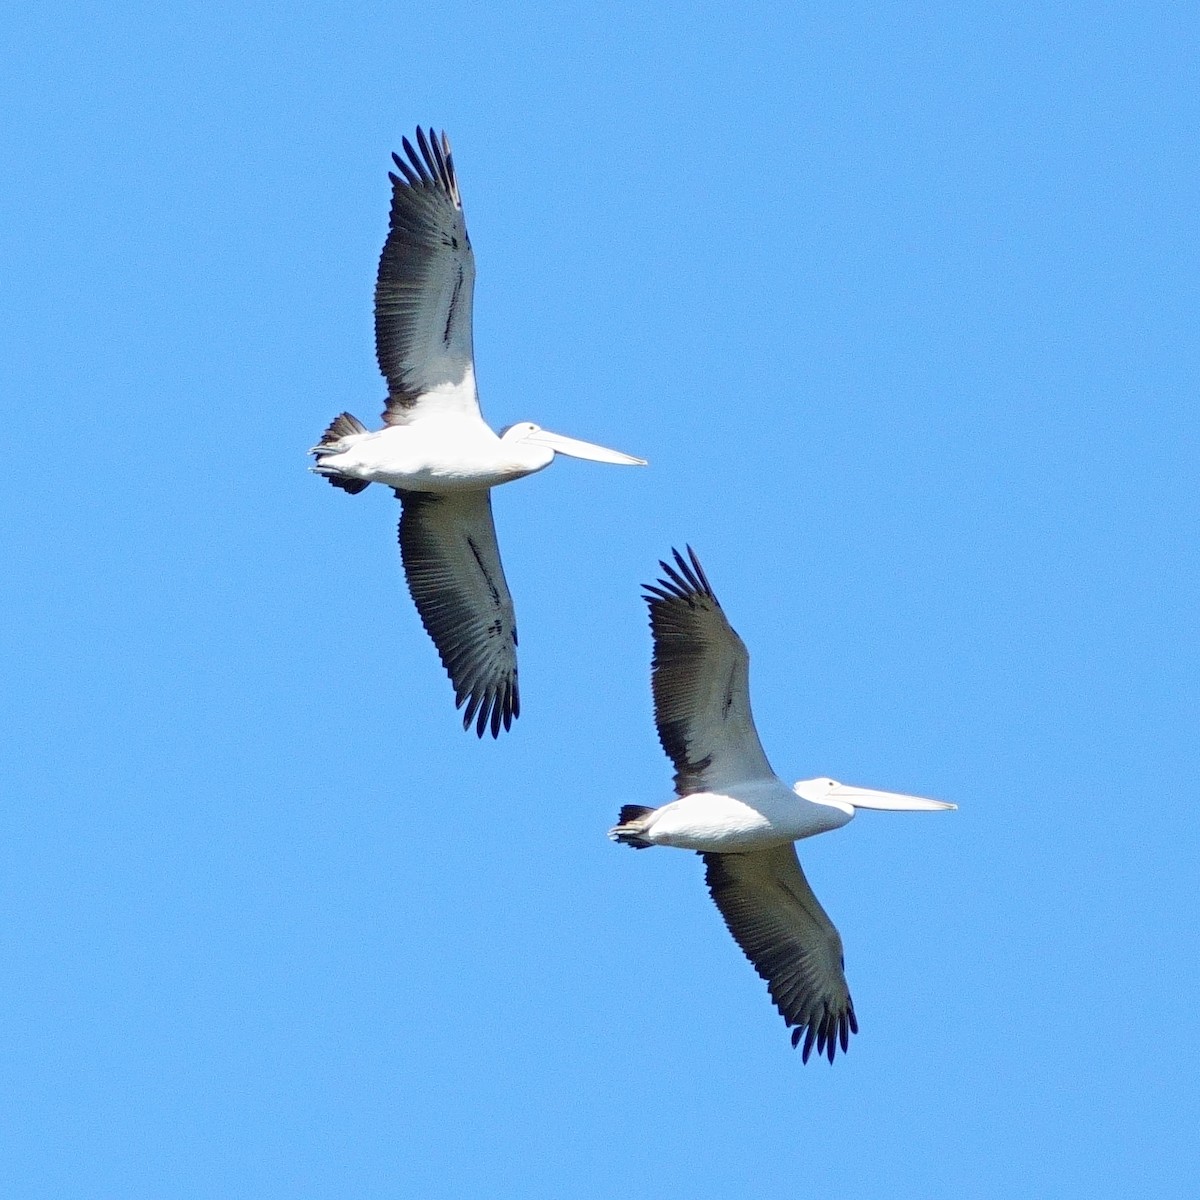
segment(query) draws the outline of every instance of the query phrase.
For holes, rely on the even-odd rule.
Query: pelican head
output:
[[[594,444],[550,432],[531,422],[521,422],[502,428],[500,436],[503,442],[536,447],[577,458],[598,462],[625,465],[648,465],[645,460]]]
[[[852,817],[857,809],[868,809],[902,811],[935,811],[956,809],[957,805],[951,803],[904,794],[869,789],[843,784],[826,776],[800,781],[793,785],[793,792],[802,799],[836,808]]]

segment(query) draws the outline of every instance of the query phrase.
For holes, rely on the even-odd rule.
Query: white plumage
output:
[[[399,537],[406,576],[421,619],[455,687],[456,705],[465,707],[464,726],[497,736],[519,713],[515,616],[496,541],[488,489],[546,468],[558,453],[610,464],[644,465],[644,460],[544,430],[529,421],[510,426],[498,436],[482,419],[475,381],[472,334],[472,312],[475,265],[448,138],[417,128],[417,148],[403,138],[406,159],[395,154],[390,231],[381,255],[375,294],[376,349],[379,365],[389,387],[382,430],[371,431],[346,412],[335,419],[313,451],[316,472],[353,495],[375,482],[394,489],[403,506]]]
[[[749,700],[749,657],[743,642],[728,622],[696,556],[689,548],[687,560],[676,550],[673,564],[661,563],[665,575],[646,589],[654,647],[652,678],[656,725],[663,748],[674,764],[676,799],[658,808],[624,805],[610,837],[635,848],[663,845],[698,851],[706,863],[706,882],[731,934],[765,982],[797,1045],[802,1037],[804,1062],[814,1048],[832,1062],[839,1044],[844,1052],[858,1024],[844,973],[841,938],[804,878],[793,842],[846,825],[860,808],[923,811],[955,808],[951,803],[855,787],[822,776],[787,787],[771,770],[755,729]]]

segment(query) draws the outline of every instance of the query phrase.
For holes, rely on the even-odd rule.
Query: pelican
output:
[[[390,230],[381,255],[375,292],[376,357],[389,389],[381,430],[373,431],[347,412],[335,418],[311,453],[317,457],[313,470],[352,495],[377,482],[393,489],[402,506],[398,537],[407,583],[420,617],[454,686],[456,707],[466,706],[462,726],[497,737],[519,714],[514,607],[501,564],[490,502],[490,488],[545,469],[558,454],[605,463],[645,466],[645,460],[548,431],[529,421],[510,425],[497,434],[482,420],[473,359],[472,307],[475,266],[448,138],[416,129],[417,149],[404,137],[406,159],[394,154]]]
[[[676,799],[658,808],[625,804],[609,837],[637,849],[660,845],[698,851],[706,864],[706,884],[732,936],[764,981],[797,1046],[803,1036],[802,1061],[807,1062],[813,1048],[833,1062],[838,1044],[844,1053],[858,1025],[846,980],[840,936],[813,893],[799,865],[793,842],[844,826],[861,809],[924,811],[955,809],[956,804],[846,785],[826,777],[803,780],[788,788],[772,771],[757,735],[750,708],[747,648],[728,622],[694,552],[688,546],[688,560],[674,550],[675,566],[660,561],[665,576],[645,588],[653,640],[652,685],[659,742],[675,766]]]

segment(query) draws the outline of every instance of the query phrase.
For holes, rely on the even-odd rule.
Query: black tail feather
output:
[[[655,810],[651,807],[629,804],[621,806],[617,826],[610,831],[610,837],[619,843],[637,849],[647,848],[654,844],[640,835],[637,823]]]
[[[345,491],[350,494],[357,494],[371,485],[369,481],[346,476],[327,475],[326,477],[332,485]]]
[[[343,412],[334,418],[323,434],[321,440],[321,445],[334,443],[347,436],[369,432],[366,426],[349,412]]]
[[[619,810],[618,824],[624,825],[638,820],[654,811],[653,807],[630,804],[626,804]]]
[[[368,432],[366,426],[350,413],[344,412],[336,417],[325,430],[320,442],[313,452],[317,457],[318,466],[322,463],[322,447],[333,447],[344,437]],[[369,485],[369,481],[334,473],[321,471],[332,485],[351,494],[356,494],[366,489]]]

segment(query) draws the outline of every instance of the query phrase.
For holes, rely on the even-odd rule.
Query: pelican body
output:
[[[755,779],[728,785],[724,790],[695,792],[657,808],[645,818],[639,837],[650,844],[670,846],[700,852],[752,850],[792,842],[841,827],[852,818],[852,813],[835,806],[805,802],[778,780]]]
[[[339,438],[336,451],[322,446],[313,452],[320,454],[318,473],[385,485],[401,492],[410,490],[432,493],[470,492],[488,489],[546,469],[559,452],[593,460],[641,463],[614,451],[602,451],[613,459],[598,457],[601,448],[548,432],[529,422],[506,427],[498,437],[480,418],[456,413],[433,415],[409,425],[392,425],[375,432],[356,433]],[[598,452],[589,456],[584,449]]]
[[[744,644],[728,622],[698,560],[689,547],[687,560],[676,550],[673,564],[661,563],[665,576],[646,588],[654,646],[652,677],[656,724],[662,746],[675,765],[676,799],[659,807],[624,805],[610,838],[638,849],[661,845],[699,852],[706,864],[706,883],[732,936],[765,982],[777,1007],[807,1062],[813,1048],[833,1061],[839,1044],[844,1053],[858,1024],[845,978],[841,938],[803,876],[793,843],[846,825],[860,809],[927,811],[953,809],[956,805],[920,797],[846,785],[825,776],[787,785],[771,770],[755,729],[749,701],[749,658]]]
[[[489,489],[544,469],[559,454],[611,464],[646,465],[643,459],[548,431],[529,421],[506,427],[498,436],[483,420],[475,381],[472,322],[475,264],[448,138],[416,129],[417,148],[403,138],[405,158],[393,154],[391,228],[381,255],[375,293],[376,352],[389,391],[381,430],[372,431],[347,412],[336,417],[311,453],[317,458],[313,470],[352,495],[375,483],[392,488],[402,504],[399,538],[407,582],[419,614],[455,687],[456,706],[465,708],[463,726],[495,737],[519,715],[515,612],[499,556]]]

